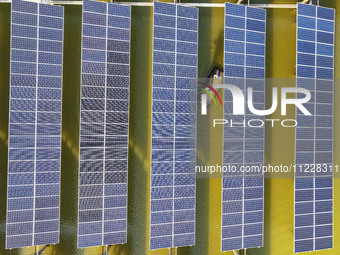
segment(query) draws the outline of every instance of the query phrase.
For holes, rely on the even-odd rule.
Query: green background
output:
[[[151,113],[152,35],[152,7],[132,7],[131,68],[129,161],[128,220],[128,244],[111,246],[107,254],[159,255],[169,254],[169,248],[150,252],[149,248],[150,167]],[[76,249],[77,235],[77,215],[79,132],[79,121],[81,45],[81,6],[65,5],[65,25],[63,91],[61,191],[61,216],[60,243],[46,248],[42,254],[63,254],[67,255],[80,254],[98,255],[104,253],[106,247],[98,247],[83,249]],[[293,255],[293,222],[294,194],[293,179],[275,179],[265,179],[264,247],[246,250],[248,255]],[[10,39],[10,4],[0,3],[0,254],[33,254],[44,246],[19,249],[5,250],[5,230],[6,208],[9,93]],[[173,254],[203,255],[234,254],[231,252],[220,253],[221,185],[221,178],[197,178],[197,187],[196,246],[173,249]],[[296,60],[296,9],[267,9],[267,55],[266,78],[294,78]],[[207,77],[213,67],[223,68],[223,34],[224,8],[200,8],[199,23],[199,78]],[[221,164],[222,152],[221,137],[212,133],[222,134],[222,127],[212,128],[212,118],[222,118],[222,107],[211,106],[207,116],[198,116],[197,165],[206,165]],[[294,144],[295,134],[294,129],[278,127],[272,128],[266,127],[265,146],[265,163],[276,164],[289,164],[294,162]],[[334,179],[334,249],[305,254],[332,255],[340,255],[340,194],[337,190],[340,185],[339,179]],[[334,132],[334,164],[339,164],[340,142],[337,132]],[[332,0],[320,0],[321,5],[334,8],[340,7],[340,1]],[[252,0],[251,3],[283,3],[279,0]],[[334,118],[334,130],[340,129],[340,118]],[[335,100],[335,116],[340,113],[340,104]],[[294,109],[289,109],[287,118],[294,118],[295,114]],[[336,43],[340,43],[340,26],[337,27]],[[271,95],[271,83],[266,85],[266,94]],[[268,118],[282,118],[277,112]],[[340,93],[340,89],[335,85],[335,96]],[[340,59],[340,50],[336,50],[336,59]],[[335,76],[339,79],[340,71],[335,71]],[[296,3],[296,1],[285,0],[284,3]],[[224,2],[211,0],[198,2]],[[270,97],[265,102],[270,107]],[[340,13],[336,23],[340,23]]]

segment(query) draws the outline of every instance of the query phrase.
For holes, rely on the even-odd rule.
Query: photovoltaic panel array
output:
[[[127,238],[127,183],[129,99],[130,47],[130,37],[131,11],[129,6],[100,2],[84,0],[83,5],[82,63],[81,91],[80,150],[79,175],[79,204],[78,227],[78,248],[125,243]]]
[[[197,62],[198,30],[198,9],[184,6],[158,2],[154,2],[153,51],[153,78],[152,101],[152,139],[151,162],[151,193],[150,238],[150,249],[155,249],[193,245],[195,241],[195,189],[196,139]]]
[[[312,115],[307,116],[297,109],[296,116],[298,123],[296,130],[295,161],[297,166],[295,177],[295,224],[294,229],[295,253],[333,248],[333,176],[332,172],[333,154],[333,75],[334,49],[334,31],[335,13],[333,9],[299,3],[297,17],[297,87],[309,90],[312,95],[311,100],[304,105]]]
[[[39,245],[59,243],[60,165],[61,139],[61,108],[62,86],[63,36],[64,11],[63,7],[41,4],[18,0],[13,0],[11,10],[11,59],[10,82],[10,108],[9,131],[8,174],[7,218],[6,227],[6,249]]]
[[[223,251],[263,246],[263,174],[261,169],[247,173],[242,172],[243,167],[260,167],[264,162],[264,127],[250,127],[246,125],[250,119],[255,117],[247,108],[244,115],[233,115],[233,97],[230,90],[224,88],[224,119],[234,121],[233,127],[225,125],[224,129],[223,150],[223,165],[233,167],[237,171],[223,173],[222,203],[222,240],[221,247]],[[256,110],[264,110],[265,82],[265,46],[266,14],[265,10],[247,6],[226,3],[225,10],[225,52],[224,61],[225,67],[224,76],[225,84],[237,86],[245,94],[250,86],[253,90],[253,104]],[[257,119],[264,121],[264,117],[255,115]]]

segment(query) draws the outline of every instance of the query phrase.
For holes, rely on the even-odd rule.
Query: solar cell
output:
[[[298,111],[296,117],[299,123],[296,129],[295,161],[298,170],[295,174],[295,222],[294,249],[296,253],[333,248],[333,183],[331,167],[333,159],[332,149],[333,145],[332,135],[333,125],[333,59],[334,37],[334,9],[298,3],[297,24],[297,87],[308,89],[313,94],[308,108],[313,115],[305,116]],[[313,171],[306,171],[307,164],[308,165]]]
[[[231,119],[236,122],[234,127],[224,126],[223,165],[237,168],[237,173],[223,173],[222,198],[222,235],[221,250],[225,251],[237,249],[259,247],[263,245],[263,175],[262,171],[247,173],[241,172],[241,167],[262,165],[264,161],[264,127],[244,127],[242,123],[251,119],[254,115],[248,111],[242,116],[232,116],[233,99],[231,93],[225,88],[224,93],[224,119]],[[266,15],[265,10],[247,6],[226,3],[225,10],[225,72],[224,82],[238,87],[245,93],[248,87],[252,87],[254,91],[254,108],[259,109],[264,109],[265,47],[265,37]],[[265,119],[256,115],[256,119]]]
[[[196,96],[198,20],[198,9],[165,3],[154,2],[153,71],[152,116],[151,184],[150,241],[150,249],[157,249],[193,245],[195,241],[195,177],[194,173],[195,161],[196,131]]]
[[[126,243],[127,213],[127,167],[128,145],[129,92],[130,46],[130,30],[131,18],[129,6],[86,0],[83,3],[82,57],[80,140],[79,185],[78,243],[79,248],[103,245]]]
[[[9,143],[7,215],[6,230],[6,249],[40,245],[59,243],[60,162],[61,138],[61,115],[63,36],[64,9],[60,6],[55,6],[19,0],[13,0],[11,10],[11,57]]]

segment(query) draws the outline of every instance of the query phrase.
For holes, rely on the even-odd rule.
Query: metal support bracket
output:
[[[249,4],[249,6],[261,8],[276,9],[281,9],[285,8],[292,9],[296,9],[298,5],[294,4]],[[222,3],[177,3],[180,5],[194,7],[219,8],[224,8],[226,4]],[[42,2],[47,4],[64,5],[81,5],[84,3],[81,1],[72,1],[54,0],[56,1],[50,0],[42,0]],[[114,2],[118,4],[133,6],[136,7],[151,7],[153,6],[153,2]],[[0,0],[0,3],[11,3],[11,0]]]

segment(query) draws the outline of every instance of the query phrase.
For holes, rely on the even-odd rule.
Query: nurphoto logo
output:
[[[249,86],[248,87],[245,94],[241,88],[235,85],[227,84],[215,84],[213,87],[205,83],[198,82],[205,88],[199,88],[206,93],[201,93],[201,115],[207,115],[207,111],[209,103],[208,94],[213,102],[217,104],[213,94],[215,94],[221,105],[223,107],[222,101],[217,91],[219,89],[224,89],[224,93],[229,93],[232,104],[232,112],[225,112],[230,109],[224,109],[224,114],[228,114],[232,116],[245,116],[247,110],[246,106],[250,113],[257,116],[262,116],[262,118],[256,119],[248,119],[240,120],[238,117],[237,121],[232,119],[214,119],[213,126],[220,125],[224,125],[229,124],[231,127],[236,126],[263,127],[266,122],[270,122],[272,127],[274,127],[276,122],[280,122],[283,127],[294,127],[298,125],[298,122],[294,119],[264,119],[263,116],[267,116],[272,114],[277,110],[279,102],[279,97],[278,92],[280,88],[280,95],[281,116],[287,116],[287,105],[294,105],[304,116],[312,116],[311,112],[303,105],[310,101],[312,97],[311,92],[305,88],[289,87],[283,87],[279,88],[275,87],[272,88],[272,102],[270,108],[266,109],[257,109],[255,100],[254,99],[254,91],[253,87]],[[295,94],[297,98],[288,98],[288,94]],[[265,105],[263,101],[261,105]]]

